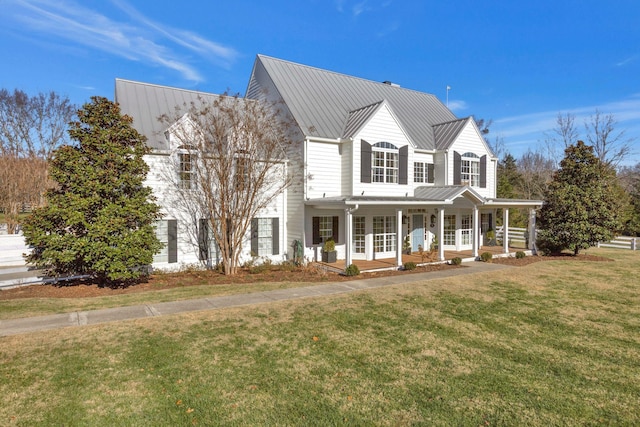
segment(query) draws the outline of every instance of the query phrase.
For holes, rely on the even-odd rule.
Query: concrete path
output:
[[[464,263],[462,268],[430,272],[399,275],[332,283],[302,287],[224,296],[120,307],[90,311],[82,311],[27,318],[0,320],[0,336],[4,336],[69,327],[76,327],[115,321],[119,321],[205,310],[210,310],[287,300],[330,295],[427,280],[433,280],[488,271],[495,271],[511,267],[503,265],[479,262]]]

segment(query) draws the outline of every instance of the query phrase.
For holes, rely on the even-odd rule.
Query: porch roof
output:
[[[543,202],[539,200],[509,199],[495,198],[487,199],[482,196],[470,186],[423,186],[415,189],[414,196],[409,196],[407,192],[404,196],[335,196],[311,199],[305,201],[306,205],[322,208],[349,208],[357,205],[362,206],[437,206],[453,205],[456,199],[465,198],[478,206],[500,208],[531,208],[540,207]]]

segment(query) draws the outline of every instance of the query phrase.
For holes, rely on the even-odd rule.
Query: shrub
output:
[[[517,259],[520,259],[525,258],[526,254],[522,251],[517,251],[515,255]]]
[[[417,265],[415,262],[405,262],[403,266],[404,269],[407,270],[412,270],[416,269]]]
[[[348,276],[356,276],[360,274],[360,271],[358,267],[354,264],[350,264],[345,270],[345,275]]]
[[[492,253],[489,252],[485,252],[481,254],[480,257],[483,262],[491,262],[493,257]]]
[[[463,260],[459,257],[455,257],[450,261],[452,265],[461,265],[462,261]]]
[[[329,239],[324,243],[323,247],[323,251],[326,252],[331,252],[335,251],[335,242],[333,239]]]

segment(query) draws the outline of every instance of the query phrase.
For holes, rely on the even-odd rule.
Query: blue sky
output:
[[[390,80],[407,88],[432,93],[445,102],[449,85],[449,106],[457,116],[492,119],[491,138],[502,137],[506,149],[516,156],[541,145],[559,112],[575,114],[579,128],[596,109],[616,116],[618,129],[635,139],[633,156],[623,163],[630,165],[640,162],[640,4],[635,0],[476,1],[360,0],[235,1],[153,0],[0,0],[0,86],[11,90],[17,87],[30,93],[53,90],[82,105],[94,94],[113,98],[115,77],[217,93],[227,92],[244,94],[256,54],[263,54],[376,81]]]

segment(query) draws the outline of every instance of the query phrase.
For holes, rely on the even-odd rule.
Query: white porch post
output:
[[[473,206],[472,229],[472,237],[473,235],[472,244],[472,257],[478,257],[479,253],[479,231],[480,227],[479,226],[479,211],[477,206]]]
[[[345,269],[352,264],[352,214],[350,209],[345,209]]]
[[[438,261],[444,261],[445,258],[444,253],[444,244],[443,240],[444,234],[444,206],[438,210],[438,233],[437,237],[438,241]]]
[[[396,241],[396,264],[398,267],[402,266],[402,241],[403,243],[402,234],[402,218],[403,214],[401,208],[396,211],[396,236],[397,234]]]
[[[534,250],[535,246],[536,238],[536,209],[531,209],[529,210],[528,233],[528,249]]]
[[[503,212],[503,252],[508,254],[509,250],[509,236],[508,232],[509,222],[509,209],[504,207]]]

